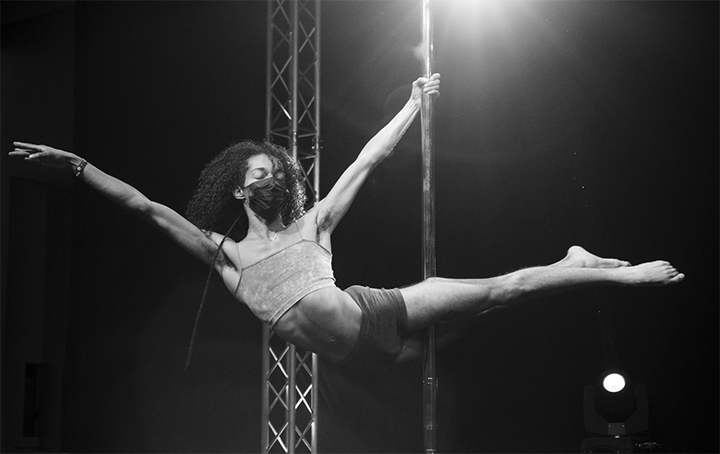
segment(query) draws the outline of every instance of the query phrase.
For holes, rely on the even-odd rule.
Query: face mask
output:
[[[249,185],[245,188],[248,192],[249,206],[253,212],[262,218],[268,223],[274,222],[283,212],[290,200],[290,195],[283,180],[268,177],[262,180],[257,181]]]

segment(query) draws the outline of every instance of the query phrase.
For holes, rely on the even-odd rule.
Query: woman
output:
[[[104,173],[75,154],[41,145],[17,142],[11,154],[46,166],[74,170],[76,176],[107,197],[156,226],[186,250],[216,270],[234,296],[246,305],[281,338],[342,365],[365,368],[385,368],[418,355],[421,350],[420,330],[432,324],[452,319],[461,314],[476,314],[532,296],[566,288],[592,284],[640,285],[677,283],[685,277],[667,262],[659,261],[633,266],[624,261],[600,258],[574,245],[565,258],[551,266],[530,268],[490,279],[454,279],[432,278],[406,288],[386,290],[354,286],[344,290],[336,288],[331,265],[331,235],[351,204],[368,175],[392,150],[417,115],[423,95],[439,95],[440,76],[435,74],[429,78],[420,78],[413,83],[409,100],[397,115],[369,141],[326,196],[307,212],[303,213],[304,193],[297,166],[282,148],[265,143],[245,142],[231,146],[210,162],[201,175],[199,187],[189,205],[188,220],[167,207],[150,200],[134,188]]]

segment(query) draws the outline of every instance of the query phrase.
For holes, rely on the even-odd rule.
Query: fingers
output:
[[[430,78],[422,77],[418,78],[414,83],[419,86],[423,86],[430,83],[435,83],[439,84],[440,80],[440,76],[441,77],[439,73],[433,73]]]
[[[30,155],[37,152],[41,151],[38,145],[28,143],[20,142],[12,142],[15,147],[14,151],[9,154],[14,155],[19,155],[23,153]]]
[[[24,161],[29,162],[36,164],[42,164],[40,157],[40,153],[32,153],[27,151],[21,150],[15,150],[8,153],[9,156],[18,157],[24,158]]]
[[[34,144],[16,141],[12,143],[15,147],[15,149],[7,154],[10,156],[16,156],[25,158],[26,161],[37,161],[38,154],[45,151],[45,147],[41,145]]]
[[[429,78],[422,78],[423,81],[421,86],[425,94],[434,96],[438,96],[440,92],[440,74],[435,73]]]
[[[15,150],[8,153],[9,156],[15,156],[24,158],[27,161],[35,162],[39,162],[40,161],[36,158],[38,155],[38,153],[34,153],[23,150]]]
[[[13,144],[16,148],[19,148],[28,150],[32,150],[36,152],[42,151],[43,146],[41,145],[15,141]]]
[[[436,73],[428,77],[421,77],[415,80],[412,85],[411,99],[418,103],[423,96],[428,96],[435,97],[439,96],[440,74]]]

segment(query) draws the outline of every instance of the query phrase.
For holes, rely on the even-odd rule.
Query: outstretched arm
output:
[[[22,157],[27,161],[40,164],[52,168],[72,170],[90,186],[112,201],[145,220],[166,234],[183,248],[209,265],[214,262],[220,240],[218,234],[210,234],[210,238],[194,225],[170,208],[152,201],[132,186],[106,173],[72,153],[46,146],[14,141],[15,149],[8,155]],[[218,271],[229,265],[222,252],[215,264]]]
[[[347,211],[370,172],[387,157],[412,123],[420,109],[423,95],[439,96],[440,74],[434,74],[429,78],[420,78],[413,82],[410,98],[398,114],[366,144],[356,159],[344,172],[324,199],[320,201],[316,207],[318,229],[323,232],[331,233]]]

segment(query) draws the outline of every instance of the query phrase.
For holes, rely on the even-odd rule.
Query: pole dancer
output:
[[[336,287],[331,264],[331,235],[347,211],[370,172],[390,153],[419,112],[422,95],[435,96],[439,95],[440,75],[434,74],[429,78],[419,78],[412,85],[410,98],[397,115],[368,142],[325,197],[307,212],[303,211],[305,196],[298,166],[284,148],[264,142],[244,142],[232,145],[215,157],[202,171],[197,189],[189,204],[186,218],[164,205],[150,200],[135,188],[107,174],[76,154],[48,146],[14,141],[15,148],[9,154],[37,164],[70,172],[106,197],[151,224],[218,273],[230,292],[281,338],[343,366],[362,368],[387,368],[396,363],[419,357],[422,352],[421,330],[438,322],[438,331],[452,325],[441,323],[458,317],[477,314],[536,296],[588,285],[664,285],[678,283],[685,277],[666,261],[655,261],[633,266],[624,261],[598,257],[577,246],[571,247],[564,258],[551,265],[523,269],[501,276],[483,279],[451,279],[432,277],[407,287],[391,289],[375,289],[355,285],[344,290]]]

